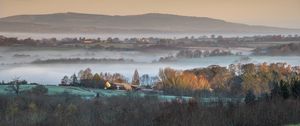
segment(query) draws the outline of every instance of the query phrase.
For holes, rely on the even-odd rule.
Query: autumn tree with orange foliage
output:
[[[159,78],[160,76],[162,86],[159,87],[166,88],[174,88],[181,89],[198,90],[208,90],[210,87],[208,81],[204,75],[196,76],[194,73],[186,71],[179,71],[169,68],[164,68],[166,69],[161,69],[159,73]]]
[[[291,78],[300,77],[299,70],[300,68],[296,68],[286,64],[287,63],[275,63],[269,64],[265,63],[259,64],[251,64],[244,64],[230,65],[228,68],[215,65],[204,68],[199,68],[188,70],[175,70],[170,68],[160,69],[159,76],[161,81],[157,87],[160,87],[160,89],[169,89],[190,90],[194,91],[201,90],[209,90],[222,93],[223,92],[228,93],[245,95],[250,89],[256,95],[266,94],[270,94],[274,84],[280,81],[285,81],[290,82]]]

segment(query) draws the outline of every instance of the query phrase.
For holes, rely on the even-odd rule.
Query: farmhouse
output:
[[[108,89],[108,88],[112,89],[121,90],[124,90],[130,91],[133,90],[138,89],[138,85],[134,85],[126,83],[111,83],[111,85],[109,82],[105,82],[110,84],[107,84],[104,86]],[[108,86],[107,85],[110,85],[110,87],[106,87]]]

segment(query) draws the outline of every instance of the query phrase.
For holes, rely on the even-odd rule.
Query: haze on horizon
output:
[[[162,13],[182,15],[188,16],[207,17],[226,20],[226,21],[256,25],[261,25],[281,27],[292,28],[300,28],[300,1],[298,0],[225,0],[160,0],[86,0],[0,0],[0,17],[12,16],[12,15],[35,14],[61,13],[66,12],[73,12],[95,14],[120,15],[132,15],[148,13]]]

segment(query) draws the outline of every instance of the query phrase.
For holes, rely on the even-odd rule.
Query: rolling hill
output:
[[[53,14],[33,15],[20,15],[2,18],[0,18],[0,32],[35,32],[39,33],[43,32],[48,33],[300,33],[300,29],[292,29],[262,26],[249,25],[237,23],[228,22],[223,20],[214,19],[205,17],[195,17],[166,14],[153,13],[138,15],[121,16],[99,15],[92,14],[70,13],[57,13]]]

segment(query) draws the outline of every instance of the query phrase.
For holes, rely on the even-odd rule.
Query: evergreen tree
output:
[[[280,86],[278,82],[274,82],[273,85],[273,89],[271,91],[271,96],[272,98],[276,98],[276,97],[280,96],[280,92],[281,92]]]
[[[292,90],[292,95],[296,98],[300,97],[300,80],[293,80],[292,83],[291,92]]]
[[[288,86],[285,82],[281,80],[280,85],[280,92],[281,96],[285,99],[288,99],[290,96],[290,94]]]
[[[253,103],[255,101],[256,97],[254,94],[255,93],[251,90],[248,90],[245,98],[245,103],[248,104]]]
[[[139,74],[137,70],[137,68],[134,72],[134,74],[132,80],[132,84],[135,85],[140,85],[140,79]]]
[[[140,83],[144,84],[145,85],[149,85],[150,83],[150,76],[147,74],[143,74],[145,75],[142,75],[140,79]]]
[[[74,85],[75,85],[75,86],[79,84],[79,81],[76,75],[77,74],[74,74],[70,77],[71,83],[69,84]]]

